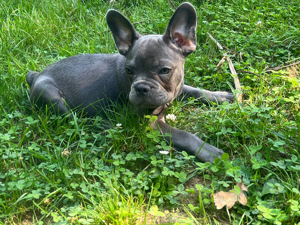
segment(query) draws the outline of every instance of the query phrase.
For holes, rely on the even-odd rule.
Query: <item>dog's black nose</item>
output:
[[[138,83],[135,87],[136,95],[137,93],[138,97],[142,97],[147,96],[147,95],[150,90],[151,89],[149,85],[141,83],[139,85]]]

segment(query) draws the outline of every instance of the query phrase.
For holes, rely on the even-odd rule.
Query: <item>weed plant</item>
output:
[[[156,119],[150,116],[138,120],[130,106],[122,107],[116,104],[107,113],[107,119],[101,117],[87,118],[80,112],[72,111],[74,119],[54,114],[49,109],[41,110],[30,105],[28,96],[29,90],[25,76],[29,70],[41,71],[48,65],[63,58],[78,54],[91,53],[117,53],[114,43],[105,21],[107,9],[114,8],[120,11],[130,19],[141,34],[162,34],[174,10],[168,0],[142,1],[119,1],[75,0],[0,0],[0,218],[1,224],[154,224],[157,217],[167,217],[165,210],[178,208],[187,214],[175,221],[187,224],[300,224],[299,182],[300,160],[299,65],[267,72],[268,69],[300,61],[300,13],[298,0],[252,0],[246,1],[238,0],[190,1],[197,9],[199,26],[197,31],[198,45],[196,52],[188,57],[185,66],[185,82],[196,87],[212,90],[232,90],[233,80],[226,62],[219,68],[215,68],[225,52],[230,56],[238,73],[243,90],[243,103],[215,105],[203,105],[194,100],[174,102],[168,113],[176,115],[176,120],[169,123],[179,128],[190,131],[209,143],[223,149],[226,153],[212,164],[199,162],[192,156],[177,151],[164,141],[159,132],[151,129],[147,121]],[[248,189],[246,206],[237,203],[230,209],[217,210],[214,205],[213,193],[234,189],[239,193],[236,183],[244,182]],[[207,31],[226,49],[221,52],[207,35]],[[174,0],[176,6],[183,2]],[[107,128],[107,120],[113,125]]]

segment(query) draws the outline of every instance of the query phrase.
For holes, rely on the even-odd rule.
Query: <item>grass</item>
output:
[[[0,0],[0,16],[1,20],[0,45],[0,224],[135,224],[173,224],[177,222],[184,224],[300,224],[299,182],[300,161],[299,64],[275,71],[266,70],[299,61],[300,55],[300,20],[299,1],[267,0],[237,1],[192,1],[198,12],[199,26],[197,31],[198,45],[196,52],[188,57],[185,66],[185,82],[193,86],[213,90],[231,90],[233,80],[226,63],[219,68],[215,68],[223,55],[206,33],[211,33],[222,45],[233,61],[243,88],[243,103],[238,103],[208,106],[202,105],[193,100],[174,103],[168,113],[177,115],[176,121],[169,121],[172,125],[192,132],[209,143],[221,148],[226,152],[221,159],[216,159],[214,164],[197,162],[194,157],[175,151],[166,143],[158,132],[151,130],[147,122],[135,121],[129,106],[124,109],[117,105],[108,115],[113,124],[122,123],[121,127],[106,128],[101,117],[85,118],[77,112],[72,120],[30,106],[25,75],[29,70],[40,71],[48,65],[68,56],[85,53],[113,53],[117,52],[105,21],[105,14],[109,8],[114,8],[125,14],[135,24],[136,30],[142,34],[163,33],[174,10],[168,0],[142,1],[117,1],[110,6],[107,1],[51,0],[36,1],[32,0]],[[213,194],[221,191],[238,190],[235,185],[242,180],[248,188],[247,197],[248,201],[245,207],[237,202],[230,210],[215,208]],[[171,150],[169,155],[158,154],[162,150]],[[176,7],[182,2],[173,0]]]

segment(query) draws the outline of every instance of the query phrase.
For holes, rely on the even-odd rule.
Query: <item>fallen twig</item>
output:
[[[297,60],[300,59],[300,57],[296,58],[295,58],[285,62],[285,63],[289,63]]]
[[[238,71],[238,73],[245,73],[252,74],[260,78],[262,76],[258,74],[250,71]],[[272,86],[268,81],[263,78],[262,78],[264,81],[265,82],[271,86]]]
[[[285,66],[280,66],[272,68],[267,69],[265,72],[270,72],[282,70],[282,69],[294,66],[300,64],[300,61],[297,61],[297,62],[290,64],[289,64]]]
[[[207,32],[209,36],[214,42],[218,47],[220,50],[223,50],[223,48],[219,43],[219,42],[215,40],[211,34]],[[226,53],[225,52],[225,54],[226,54]]]
[[[242,62],[243,62],[242,53],[241,51],[239,54],[239,55]]]
[[[238,76],[235,69],[233,64],[230,58],[231,57],[228,57],[226,58],[229,64],[230,72],[231,70],[232,75],[236,75],[232,78],[234,79],[235,88],[241,92],[242,91],[241,88]],[[239,103],[242,102],[242,93],[238,93],[237,95],[237,99]]]
[[[218,68],[221,67],[226,60],[226,56],[224,56],[217,65],[216,67]]]
[[[141,21],[135,22],[132,24],[137,24],[142,23],[147,21],[149,20],[143,20]],[[103,31],[102,34],[106,32],[110,31],[110,29],[107,29]],[[102,33],[98,32],[96,33],[100,34]]]
[[[174,8],[175,10],[176,8],[176,7],[172,1],[173,0],[169,0],[169,1],[172,5]]]
[[[135,22],[132,24],[137,24],[142,23],[148,20],[143,20],[141,21]]]
[[[238,76],[235,69],[233,64],[230,58],[230,57],[227,56],[227,53],[224,53],[223,58],[225,57],[228,62],[230,70],[232,75],[234,75],[233,79],[234,79],[235,88],[241,92],[242,92]],[[214,42],[217,45],[220,50],[223,50],[223,48],[218,41],[215,40],[211,34],[207,32],[209,36]],[[242,93],[237,93],[237,99],[239,103],[242,102]],[[223,59],[219,62],[218,66],[219,65],[223,63],[222,61]]]

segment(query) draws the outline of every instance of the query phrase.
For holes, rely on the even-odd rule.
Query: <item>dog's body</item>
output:
[[[215,157],[220,157],[224,151],[205,143],[193,134],[171,127],[165,123],[164,117],[168,105],[181,94],[188,94],[205,102],[209,101],[220,102],[233,100],[233,94],[225,92],[213,92],[197,89],[183,84],[185,57],[194,51],[196,47],[196,32],[197,20],[195,8],[190,3],[183,3],[178,8],[171,19],[164,35],[150,35],[142,36],[137,33],[130,22],[116,10],[110,10],[107,14],[107,22],[113,34],[115,42],[121,54],[90,54],[73,56],[52,64],[40,73],[32,71],[27,74],[27,82],[31,88],[30,93],[31,102],[41,106],[45,104],[52,105],[60,114],[67,113],[70,109],[84,109],[88,116],[92,116],[103,113],[102,109],[110,100],[115,101],[119,98],[126,99],[143,111],[147,110],[158,117],[156,123],[163,134],[171,132],[171,140],[174,147],[194,155],[202,161],[213,161]]]
[[[117,100],[120,94],[125,95],[126,91],[124,89],[128,85],[127,89],[130,88],[130,84],[128,80],[124,69],[125,57],[119,54],[87,54],[83,55],[78,55],[66,58],[62,60],[52,64],[40,73],[38,74],[32,71],[27,74],[27,81],[31,88],[30,98],[36,104],[41,105],[46,102],[48,105],[53,104],[56,110],[61,114],[67,113],[69,108],[84,109],[88,116],[93,116],[101,113],[103,106],[107,105],[109,100]],[[63,97],[66,101],[66,105],[62,100]]]

